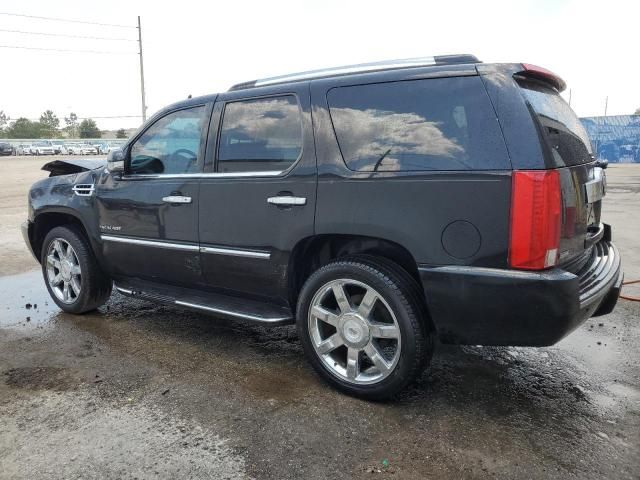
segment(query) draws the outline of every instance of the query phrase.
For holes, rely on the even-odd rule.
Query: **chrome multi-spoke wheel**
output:
[[[60,301],[68,304],[75,303],[81,292],[81,269],[77,255],[70,243],[61,238],[55,238],[50,244],[47,252],[46,261],[46,266],[47,280],[52,291]]]
[[[337,279],[329,282],[320,288],[312,300],[308,318],[309,330],[316,353],[327,368],[336,376],[351,383],[364,385],[379,382],[392,372],[400,357],[401,347],[400,329],[395,315],[389,305],[378,291],[363,282],[350,279]]]
[[[65,225],[52,228],[45,236],[40,251],[40,257],[43,275],[48,290],[55,303],[65,312],[77,314],[93,310],[103,304],[110,296],[112,285],[112,281],[101,269],[94,255],[90,244],[84,232],[78,225]]]
[[[432,351],[431,338],[423,295],[418,284],[406,271],[389,260],[365,255],[340,259],[325,265],[311,274],[300,291],[297,307],[298,332],[307,358],[320,376],[342,391],[365,398],[378,400],[391,397],[403,389],[422,370]]]

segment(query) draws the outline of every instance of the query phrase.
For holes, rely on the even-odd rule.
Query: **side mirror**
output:
[[[107,169],[111,174],[122,173],[124,172],[124,167],[125,155],[122,149],[114,149],[108,154],[107,161]]]

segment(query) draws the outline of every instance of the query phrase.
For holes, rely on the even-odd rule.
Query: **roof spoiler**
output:
[[[566,89],[566,83],[561,77],[547,69],[535,65],[522,63],[523,70],[514,74],[523,77],[533,78],[539,80],[540,80],[553,86],[559,93]]]

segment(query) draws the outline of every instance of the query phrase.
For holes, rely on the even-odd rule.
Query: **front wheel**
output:
[[[306,282],[300,294],[297,311],[298,331],[306,356],[316,371],[327,381],[344,392],[367,399],[379,400],[391,397],[407,386],[422,370],[432,352],[432,342],[426,309],[418,285],[406,271],[386,260],[372,257],[353,257],[331,263],[314,272]]]
[[[111,294],[112,282],[110,278],[103,273],[98,264],[87,240],[83,233],[76,227],[70,225],[53,228],[46,236],[42,246],[41,261],[43,274],[47,288],[53,300],[64,312],[79,314],[93,310],[105,303]]]

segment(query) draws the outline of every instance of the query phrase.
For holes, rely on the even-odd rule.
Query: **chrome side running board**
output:
[[[286,323],[290,321],[291,317],[269,317],[259,316],[241,312],[227,310],[220,308],[177,300],[173,303],[177,305],[218,314],[225,316],[243,319],[256,322],[264,323],[277,324]]]
[[[220,294],[206,293],[190,294],[186,292],[179,298],[174,298],[158,288],[149,288],[144,290],[116,285],[115,289],[120,293],[127,296],[151,300],[208,313],[227,318],[244,320],[257,323],[273,325],[286,325],[294,322],[290,309],[245,299],[240,299]]]

